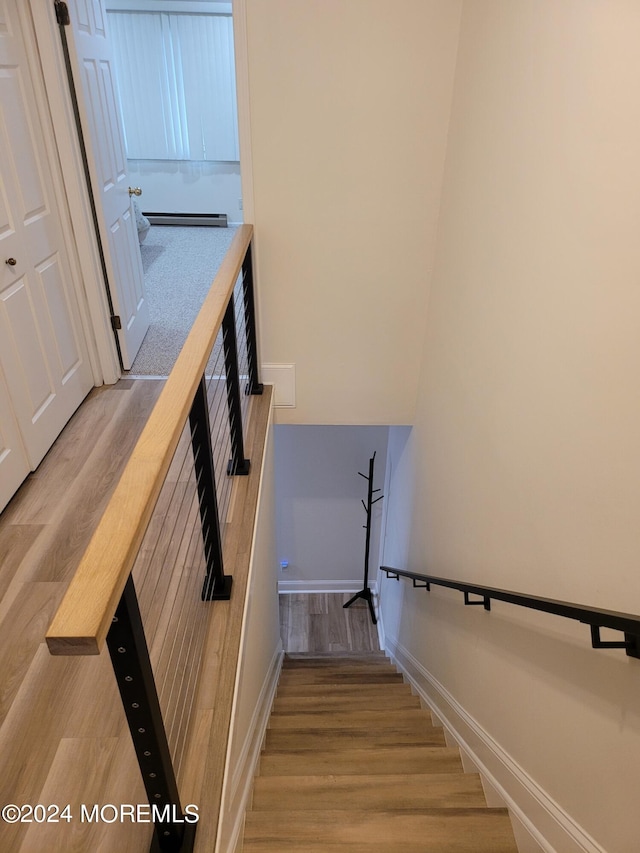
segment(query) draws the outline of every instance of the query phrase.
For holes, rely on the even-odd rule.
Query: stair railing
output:
[[[621,612],[607,610],[564,601],[545,598],[480,585],[452,579],[447,579],[386,566],[381,566],[387,577],[399,581],[400,577],[411,579],[415,588],[424,588],[428,592],[435,585],[453,589],[463,592],[465,606],[481,606],[487,611],[491,611],[491,600],[502,601],[511,604],[553,614],[589,625],[591,634],[591,644],[594,649],[607,648],[625,649],[627,655],[636,658],[640,658],[640,616]],[[624,633],[624,640],[616,641],[602,640],[599,633],[603,627]]]
[[[243,434],[249,396],[263,393],[258,372],[251,249],[253,227],[245,224],[238,229],[185,344],[149,418],[46,635],[51,655],[97,655],[107,645],[154,822],[153,850],[187,853],[193,849],[197,817],[182,808],[173,763],[132,572],[144,537],[183,434],[191,448],[195,528],[201,527],[204,571],[201,600],[230,599],[233,578],[223,570],[221,526],[229,504],[229,477],[249,473],[250,461],[245,458]],[[164,520],[157,525],[161,536]],[[200,661],[189,661],[194,668]]]

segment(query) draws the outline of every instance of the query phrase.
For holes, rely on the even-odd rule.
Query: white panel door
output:
[[[34,80],[28,63],[24,36],[17,11],[18,0],[0,0],[0,197],[0,369],[6,382],[5,397],[1,404],[8,407],[2,420],[4,450],[0,452],[0,506],[13,492],[4,480],[13,459],[24,453],[30,469],[35,469],[61,430],[93,385],[93,378],[80,325],[77,303],[61,227],[46,149],[43,142],[45,130],[40,119]],[[13,418],[20,432],[22,449],[7,425]]]
[[[124,368],[129,370],[149,326],[149,313],[144,288],[144,279],[134,213],[130,195],[123,133],[118,105],[114,65],[106,29],[106,16],[103,0],[70,0],[68,4],[71,18],[69,38],[71,59],[99,225],[112,300],[115,312],[122,320],[118,336]]]
[[[30,471],[29,463],[13,413],[13,405],[3,375],[0,369],[0,511],[3,509]]]

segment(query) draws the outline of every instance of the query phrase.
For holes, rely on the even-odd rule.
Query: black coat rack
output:
[[[359,475],[368,481],[368,486],[367,503],[362,502],[366,515],[366,523],[364,526],[366,531],[365,548],[363,589],[354,595],[343,607],[348,608],[359,599],[364,599],[368,604],[373,624],[377,624],[372,598],[372,594],[368,584],[369,561],[371,526],[372,508],[373,504],[382,499],[383,494],[374,499],[373,494],[381,489],[373,489],[374,466],[376,453],[369,459],[369,476],[358,472]]]

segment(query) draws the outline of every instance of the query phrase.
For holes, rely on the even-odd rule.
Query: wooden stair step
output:
[[[378,656],[289,654],[285,659],[254,784],[252,807],[246,814],[243,853],[465,853],[517,853],[507,809],[487,809],[479,774],[464,774],[459,749],[446,747],[443,728],[433,726],[430,714],[381,652]]]
[[[328,652],[324,653],[316,652],[287,652],[284,657],[283,666],[338,666],[351,663],[365,663],[382,664],[386,666],[394,666],[383,652],[368,652],[361,654],[355,654],[351,652]]]
[[[307,775],[338,775],[391,774],[462,773],[462,764],[459,752],[456,748],[420,746],[401,746],[397,747],[376,747],[369,749],[337,749],[320,751],[303,749],[295,751],[277,752],[270,749],[264,751],[260,759],[260,776]]]
[[[365,676],[356,670],[344,670],[337,672],[330,670],[317,670],[305,669],[298,672],[283,671],[280,677],[280,685],[288,687],[295,684],[322,684],[326,687],[343,684],[403,684],[404,680],[399,672],[395,672],[385,669],[377,673],[368,672]]]
[[[396,680],[371,684],[365,683],[344,683],[336,684],[331,687],[331,694],[343,696],[355,695],[368,696],[373,699],[381,695],[396,695],[411,694],[411,688],[408,683]],[[278,683],[277,698],[291,696],[326,696],[328,692],[325,684],[292,682],[286,685]]]
[[[289,672],[316,671],[329,670],[367,669],[397,672],[395,665],[381,653],[360,655],[349,654],[337,655],[326,655],[322,656],[306,654],[284,655],[282,671]]]
[[[262,811],[281,808],[282,803],[286,803],[288,809],[297,810],[307,809],[312,811],[334,809],[395,810],[439,808],[481,808],[486,806],[479,774],[444,773],[446,774],[405,774],[297,776],[267,776],[255,778],[252,811]]]
[[[265,751],[346,749],[368,749],[373,747],[414,746],[445,746],[444,730],[430,725],[418,727],[414,726],[403,729],[391,726],[370,731],[366,729],[328,729],[315,731],[292,729],[267,729],[265,742]]]
[[[314,674],[318,677],[338,676],[347,674],[356,675],[360,677],[392,675],[397,676],[402,681],[402,676],[395,667],[388,663],[376,663],[364,661],[346,661],[340,664],[324,664],[317,666],[306,664],[283,664],[281,674],[283,678],[303,677],[305,675]]]
[[[340,710],[345,711],[375,710],[380,711],[401,711],[407,709],[421,709],[420,699],[410,693],[388,694],[383,693],[376,696],[360,692],[341,694],[336,691],[332,691],[323,695],[299,696],[276,696],[273,704],[272,713],[305,713],[310,711],[319,712],[327,710],[336,711]]]
[[[438,853],[517,853],[512,830],[506,809],[430,809],[419,812],[352,810],[247,812],[245,827],[243,853],[263,853],[276,850],[285,853],[304,851],[322,851],[328,853],[339,850],[355,853]]]
[[[271,728],[319,729],[334,728],[353,728],[368,727],[372,732],[378,727],[397,726],[402,729],[430,724],[430,716],[428,712],[420,708],[416,708],[403,711],[395,715],[386,711],[366,710],[346,711],[342,710],[330,711],[324,711],[293,712],[289,713],[277,712],[272,713],[269,723]]]
[[[361,655],[350,655],[346,654],[341,656],[331,655],[322,656],[301,654],[297,655],[286,654],[283,660],[283,670],[317,669],[330,668],[334,669],[354,667],[370,667],[389,668],[396,671],[394,666],[388,658],[381,654]]]

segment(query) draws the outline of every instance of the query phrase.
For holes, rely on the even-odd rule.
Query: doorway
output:
[[[89,208],[79,145],[73,129],[74,121],[65,68],[53,6],[34,0],[29,0],[44,74],[66,191],[70,199],[71,214],[81,260],[88,318],[87,327],[91,345],[95,348],[96,366],[94,373],[96,384],[115,382],[122,373],[113,337],[112,324],[116,321],[124,328],[128,327],[127,306],[120,310],[109,305],[105,294],[103,269],[95,237],[91,232],[92,214]],[[157,169],[158,161],[128,160],[124,157],[127,186],[143,188],[142,208],[148,212],[169,207],[180,210],[211,210],[211,173],[215,172],[218,185],[223,190],[226,200],[224,208],[230,225],[243,221],[242,208],[252,210],[251,180],[243,176],[244,187],[240,181],[239,163],[192,163],[173,161],[169,168]],[[234,25],[238,74],[238,90],[245,105],[244,110],[237,107],[239,135],[242,139],[243,161],[248,162],[247,153],[250,149],[248,113],[248,78],[244,16],[244,0],[234,3]],[[106,0],[71,0],[68,7],[87,30],[93,27],[97,18],[107,18]],[[88,148],[108,145],[85,121],[85,138],[91,142]],[[131,258],[140,256],[135,229],[135,245],[130,239],[128,267],[135,266]],[[174,203],[164,201],[157,197],[168,188],[174,195]],[[74,35],[69,32],[70,49],[75,49]],[[180,8],[197,7],[195,3],[183,3]],[[128,363],[124,362],[125,370],[132,366],[136,354]],[[183,258],[177,269],[179,274],[186,262]],[[126,0],[113,5],[133,6]],[[212,4],[198,2],[198,10]],[[128,301],[136,306],[136,297]],[[225,4],[215,3],[218,10]],[[201,173],[194,177],[194,168]],[[119,268],[126,272],[126,263]],[[114,275],[118,283],[122,276]]]
[[[230,4],[203,0],[196,6],[178,1],[105,0],[108,29],[118,86],[129,176],[141,196],[133,201],[152,224],[147,232],[144,218],[139,233],[146,294],[150,315],[150,327],[131,367],[131,375],[168,375],[242,217],[233,27]]]

